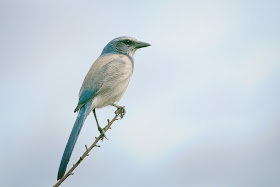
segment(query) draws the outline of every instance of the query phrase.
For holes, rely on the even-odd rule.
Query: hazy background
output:
[[[123,120],[116,122],[107,134],[109,141],[100,142],[101,147],[92,151],[89,156],[61,186],[69,187],[80,186],[86,187],[103,186],[167,187],[172,186],[209,187],[280,187],[280,123],[280,23],[280,1],[237,1],[176,1],[86,1],[24,1],[0,0],[0,81],[1,123],[0,186],[8,186],[49,187],[55,184],[58,169],[62,154],[77,115],[73,111],[78,101],[78,93],[85,75],[106,44],[115,37],[127,35],[152,44],[151,47],[139,50],[135,56],[135,71],[127,91],[119,104],[126,106],[127,114]],[[85,149],[84,144],[90,145],[98,133],[93,115],[90,115],[84,125],[68,166],[76,162]],[[114,116],[114,108],[109,107],[96,111],[102,126],[106,125],[106,119]]]

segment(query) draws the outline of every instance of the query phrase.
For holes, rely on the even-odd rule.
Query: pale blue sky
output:
[[[55,184],[58,167],[65,146],[77,114],[72,113],[77,103],[80,86],[90,66],[99,55],[106,44],[115,37],[127,35],[152,44],[151,47],[139,50],[135,56],[135,71],[127,91],[120,103],[126,106],[127,114],[124,119],[115,123],[106,136],[111,140],[100,143],[101,148],[93,150],[90,155],[61,186],[106,186],[167,187],[171,186],[212,187],[245,187],[280,186],[279,138],[280,128],[280,23],[279,1],[205,1],[87,1],[13,1],[0,0],[0,81],[1,123],[0,186],[51,186]],[[93,115],[90,115],[84,125],[70,161],[69,166],[75,163],[84,150],[84,144],[90,144],[98,134]],[[109,107],[96,111],[101,123],[104,127],[107,118],[112,118],[114,109]]]

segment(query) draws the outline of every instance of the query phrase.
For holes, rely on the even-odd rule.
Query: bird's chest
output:
[[[125,55],[119,55],[119,59],[121,59],[123,63],[123,68],[125,71],[126,72],[131,73],[132,75],[134,67],[134,62],[133,58],[130,57]]]

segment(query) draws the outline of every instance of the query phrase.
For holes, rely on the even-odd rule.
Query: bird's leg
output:
[[[104,136],[108,141],[108,139],[105,134],[104,129],[101,128],[98,122],[95,110],[95,109],[94,107],[93,112],[97,125],[99,131],[102,136],[101,140],[103,140]]]
[[[115,112],[116,115],[120,115],[121,118],[123,118],[126,113],[125,106],[120,106],[116,104],[112,104],[112,106],[116,107],[117,109]]]

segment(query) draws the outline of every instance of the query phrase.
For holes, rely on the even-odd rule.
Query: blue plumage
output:
[[[60,165],[58,173],[57,180],[58,180],[63,177],[64,174],[66,170],[68,163],[73,151],[75,145],[81,129],[83,125],[86,118],[91,111],[89,106],[88,108],[86,105],[81,108],[77,117],[74,125],[69,138],[66,146],[64,152]]]
[[[75,112],[76,112],[83,106],[91,99],[93,98],[95,93],[96,93],[96,90],[85,90],[81,93],[78,104],[74,111]]]
[[[135,51],[140,48],[150,46],[150,44],[136,40],[135,38],[129,37],[120,37],[113,40],[106,45],[98,59],[94,62],[86,76],[80,90],[78,104],[74,111],[75,112],[79,111],[78,115],[64,151],[58,173],[57,180],[61,179],[65,173],[67,166],[80,132],[85,120],[91,111],[93,111],[99,131],[103,137],[106,137],[103,130],[99,125],[96,115],[95,109],[110,105],[120,108],[116,104],[122,97],[128,85],[133,72],[134,65],[134,61],[133,59]]]

